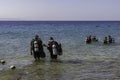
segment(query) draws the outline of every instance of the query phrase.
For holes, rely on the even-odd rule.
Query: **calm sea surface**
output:
[[[10,21],[12,22],[6,21],[0,21],[0,59],[4,59],[7,63],[4,65],[0,64],[0,70],[2,71],[0,74],[2,80],[10,80],[18,78],[20,78],[20,80],[39,80],[40,77],[41,79],[42,80],[119,80],[120,78],[120,22],[118,21],[23,21],[25,22],[19,21]],[[53,36],[55,40],[62,44],[63,50],[63,55],[58,57],[58,61],[52,62],[51,63],[50,58],[48,50],[44,46],[44,50],[47,56],[46,59],[36,63],[34,60],[33,56],[30,55],[30,51],[29,49],[30,45],[30,41],[31,41],[35,34],[38,34],[45,44],[48,44],[49,36]],[[100,41],[95,43],[89,44],[85,44],[85,37],[89,35],[95,35],[99,40]],[[103,45],[103,40],[106,35],[110,35],[115,38],[115,44],[105,45]],[[22,69],[25,71],[19,72],[14,72],[14,75],[11,75],[13,72],[9,71],[9,66],[11,65],[15,65],[18,69]],[[3,71],[7,71],[8,72],[3,73]]]

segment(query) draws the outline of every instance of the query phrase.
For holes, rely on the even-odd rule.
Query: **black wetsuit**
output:
[[[46,56],[43,48],[42,41],[41,39],[33,39],[31,42],[31,48],[33,52],[34,56],[35,59],[39,59],[41,56],[41,58],[45,58]],[[35,45],[35,40],[37,45],[37,50],[35,50],[36,46]]]
[[[53,52],[52,46],[54,43],[57,47],[57,51],[58,49],[58,43],[55,41],[51,41],[53,42],[49,42],[48,45],[47,49],[49,50],[51,59],[57,59],[57,55],[54,55]]]

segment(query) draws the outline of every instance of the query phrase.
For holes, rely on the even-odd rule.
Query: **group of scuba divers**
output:
[[[112,35],[107,35],[109,36],[105,36],[103,42],[103,44],[108,44],[115,43],[115,39],[112,37],[110,36]],[[89,44],[93,42],[98,42],[98,38],[97,40],[96,36],[92,36],[90,35],[88,36],[87,36],[85,40],[86,44]]]
[[[42,40],[41,41],[41,37],[40,39],[39,37],[36,33],[34,40],[33,38],[30,44],[30,51],[31,55],[33,55],[35,59],[35,61],[40,59],[41,58],[45,58],[46,56],[45,51],[44,53],[44,48],[42,47],[47,47],[48,50],[50,54],[51,59],[55,59],[56,60],[58,56],[58,55],[62,55],[62,50],[61,43],[59,43],[56,41],[55,41],[53,37],[50,37],[48,44],[49,45],[44,44]]]
[[[61,43],[59,43],[56,41],[55,41],[53,37],[50,37],[48,44],[49,45],[44,44],[42,40],[41,41],[41,37],[40,39],[39,37],[36,33],[34,40],[33,38],[30,44],[30,51],[31,55],[33,55],[35,59],[35,61],[40,59],[41,58],[45,58],[46,56],[45,51],[44,53],[44,48],[42,47],[47,47],[48,50],[50,54],[51,59],[55,59],[56,60],[58,56],[58,55],[62,55],[62,48]],[[89,35],[90,36],[87,36],[85,40],[86,44],[89,44],[93,42],[98,42],[99,40],[95,37],[97,36],[93,36]],[[115,42],[114,38],[109,35],[105,37],[104,36],[103,44],[108,44],[115,43]]]

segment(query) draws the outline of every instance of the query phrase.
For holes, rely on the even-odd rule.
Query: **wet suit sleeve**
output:
[[[33,39],[30,43],[30,52],[31,56],[33,53],[32,49],[33,51]]]
[[[52,47],[51,45],[53,44],[49,42],[47,48],[51,53]]]

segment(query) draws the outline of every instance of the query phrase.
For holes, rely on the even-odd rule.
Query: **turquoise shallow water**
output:
[[[53,21],[51,22],[47,21],[38,22],[40,21],[34,22],[18,22],[12,21],[14,22],[0,22],[0,59],[2,59],[6,60],[6,64],[4,65],[1,64],[0,67],[1,72],[0,73],[1,80],[12,80],[18,78],[22,80],[39,80],[40,77],[41,79],[42,80],[107,80],[105,79],[111,80],[115,80],[113,79],[120,80],[119,76],[120,74],[119,70],[120,62],[119,56],[120,58],[120,36],[119,38],[120,32],[120,22],[113,21],[109,22],[110,21],[102,22],[93,21],[95,22],[84,21],[80,22],[79,21],[75,22],[67,22],[61,21],[63,22],[57,22]],[[49,54],[47,49],[45,47],[44,49],[47,56],[47,58],[39,62],[34,62],[34,58],[30,55],[29,50],[29,44],[35,33],[36,33],[40,36],[43,41],[43,42],[47,44],[50,36],[54,36],[55,40],[62,43],[63,50],[64,54],[63,55],[59,57],[57,62],[51,62],[49,58]],[[88,45],[84,43],[85,37],[88,35],[96,35],[99,40],[99,42],[97,43],[93,43]],[[115,39],[116,43],[115,44],[107,45],[103,45],[103,40],[106,35],[112,35]],[[17,69],[13,71],[9,70],[9,65],[14,65],[18,68]]]

